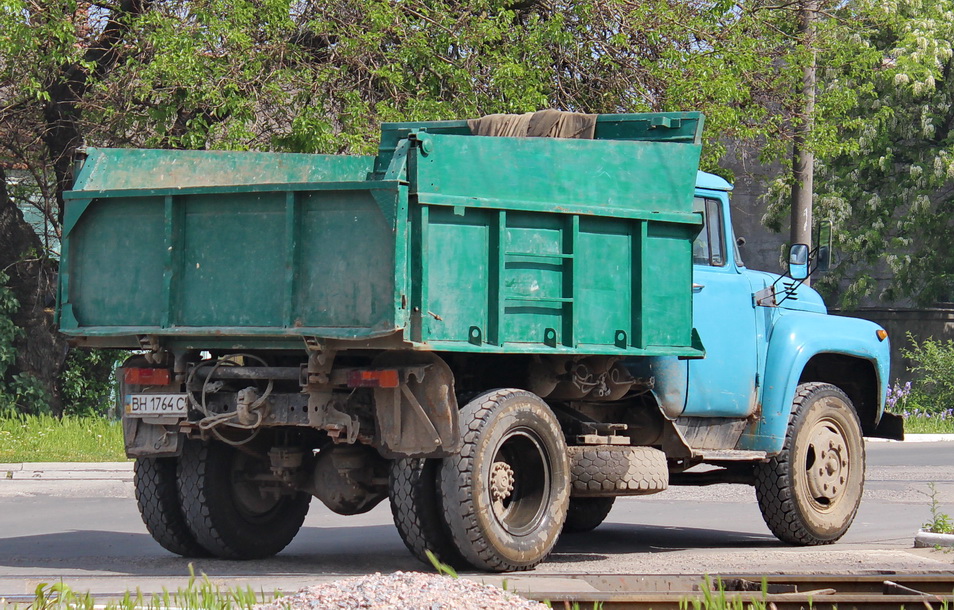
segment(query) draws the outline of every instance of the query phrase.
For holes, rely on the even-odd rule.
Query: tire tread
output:
[[[482,432],[506,400],[514,396],[525,395],[535,401],[540,400],[537,396],[524,390],[498,389],[481,394],[461,409],[462,448],[459,454],[444,459],[444,466],[441,471],[444,502],[443,507],[444,521],[448,524],[458,550],[468,563],[479,569],[502,572],[530,570],[545,559],[546,555],[525,563],[515,563],[500,556],[488,543],[482,535],[473,496],[481,490],[474,490],[473,469],[476,448]],[[569,480],[567,480],[565,499],[562,506],[552,506],[549,510],[561,512],[556,518],[561,530],[564,521],[566,504],[569,498]],[[450,489],[458,490],[457,494],[445,493]],[[565,454],[556,459],[568,459]],[[562,431],[558,441],[563,442]]]
[[[439,561],[457,569],[471,568],[453,543],[449,530],[444,522],[437,489],[437,475],[440,469],[440,460],[431,459],[409,458],[394,461],[391,468],[389,486],[389,499],[392,516],[403,542],[413,556],[426,565],[432,565],[425,551],[430,550]]]
[[[569,533],[583,533],[591,531],[599,526],[608,516],[616,500],[616,496],[599,496],[597,497],[571,497],[569,503],[563,531]]]
[[[187,525],[179,499],[176,480],[177,458],[138,458],[134,465],[134,483],[137,505],[147,530],[154,539],[166,550],[185,557],[198,558],[211,556],[209,551],[197,541]]]
[[[227,494],[227,476],[220,471],[224,469],[230,448],[209,443],[191,442],[186,444],[179,462],[178,479],[179,496],[187,525],[198,542],[217,557],[228,559],[257,559],[272,556],[288,545],[301,526],[308,511],[310,496],[300,493],[288,498],[282,510],[267,523],[250,523],[232,514],[231,499]]]

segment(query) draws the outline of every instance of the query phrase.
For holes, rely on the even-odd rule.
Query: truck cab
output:
[[[860,500],[864,469],[864,436],[903,440],[903,427],[900,417],[884,412],[890,349],[886,331],[866,320],[829,315],[821,296],[801,281],[816,260],[807,261],[807,268],[784,276],[748,269],[742,260],[731,222],[730,183],[717,176],[699,171],[693,208],[705,221],[693,245],[693,324],[706,350],[704,359],[660,357],[630,361],[628,366],[635,376],[650,376],[658,408],[671,423],[670,434],[680,440],[665,449],[670,459],[670,484],[700,485],[730,482],[754,484],[765,523],[780,539],[795,544],[825,544],[840,537],[852,520]],[[698,473],[691,469],[701,463],[717,467]],[[683,459],[679,459],[677,445],[682,444]]]

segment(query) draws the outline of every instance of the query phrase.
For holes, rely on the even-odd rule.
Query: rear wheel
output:
[[[232,559],[251,559],[267,557],[276,554],[289,544],[299,530],[307,513],[311,496],[301,492],[292,492],[262,476],[270,473],[268,464],[222,443],[187,442],[179,461],[178,488],[186,523],[197,541],[215,556]]]
[[[782,451],[778,456],[756,466],[756,491],[761,511],[767,525],[780,540],[797,545],[818,545],[833,543],[845,533],[853,521],[862,497],[865,473],[865,451],[859,420],[846,394],[834,385],[814,382],[799,385],[796,391],[791,418]]]
[[[176,480],[177,458],[138,458],[134,465],[134,482],[137,504],[144,523],[148,531],[161,546],[170,552],[187,557],[207,557],[211,553],[198,543],[186,523],[179,500]]]
[[[611,496],[608,497],[570,497],[566,519],[563,529],[564,532],[573,533],[582,533],[591,531],[600,525],[607,517],[615,502],[616,498]]]
[[[440,477],[440,489],[444,510],[444,520],[461,555],[476,568],[493,571],[528,570],[544,559],[552,549],[563,527],[569,495],[569,465],[563,433],[552,411],[538,396],[522,390],[504,389],[489,392],[475,398],[460,411],[463,446],[459,454],[443,459]]]
[[[425,551],[431,551],[439,561],[459,569],[469,567],[455,546],[448,527],[443,519],[437,479],[441,464],[441,459],[426,459],[408,458],[394,461],[391,466],[389,485],[389,498],[393,520],[405,544],[414,557],[428,565],[432,565]]]

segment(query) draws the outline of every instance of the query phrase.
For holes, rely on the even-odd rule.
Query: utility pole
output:
[[[791,226],[790,243],[806,243],[811,251],[812,245],[812,217],[814,154],[809,147],[813,126],[816,86],[815,15],[818,9],[819,0],[800,0],[799,5],[799,31],[801,43],[809,57],[803,70],[801,91],[804,103],[802,120],[795,125],[793,143],[793,171],[794,183],[791,195]],[[810,278],[805,280],[805,284],[810,284]]]

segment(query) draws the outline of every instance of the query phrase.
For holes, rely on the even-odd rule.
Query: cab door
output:
[[[754,412],[757,404],[757,371],[758,367],[756,313],[750,283],[737,259],[730,228],[726,193],[714,193],[710,196],[697,197],[695,201],[696,210],[704,212],[705,226],[693,246],[693,321],[707,352],[705,359],[689,360],[688,389],[684,416],[723,417],[745,417]]]

